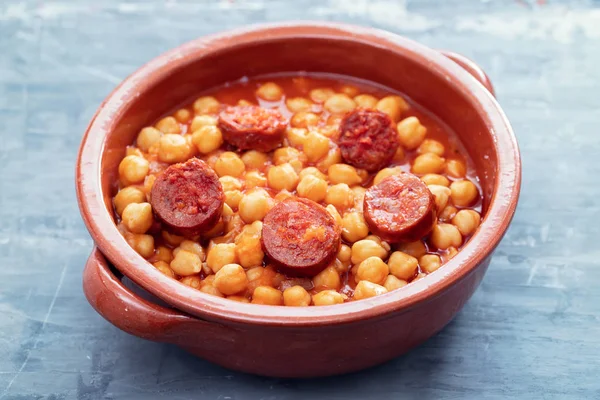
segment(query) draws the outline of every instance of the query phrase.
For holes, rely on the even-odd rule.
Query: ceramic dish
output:
[[[298,23],[252,27],[198,39],[158,57],[127,78],[100,106],[82,141],[76,171],[77,196],[83,218],[96,244],[84,271],[84,291],[92,306],[109,321],[124,331],[148,339],[176,344],[203,358],[229,368],[263,375],[287,377],[325,376],[359,370],[394,358],[435,334],[451,320],[475,291],[488,267],[491,255],[507,229],[514,213],[519,195],[521,166],[517,143],[507,119],[493,96],[493,88],[483,71],[470,60],[453,53],[436,51],[402,37],[374,29],[339,24]],[[206,294],[168,278],[141,257],[128,245],[115,226],[111,200],[119,161],[139,130],[177,105],[190,100],[204,89],[245,76],[297,70],[340,74],[370,80],[400,91],[433,113],[457,132],[478,171],[483,197],[483,218],[478,231],[455,257],[434,273],[399,290],[365,300],[325,307],[281,307],[239,303]],[[169,306],[159,305],[134,293],[117,278],[121,273]]]

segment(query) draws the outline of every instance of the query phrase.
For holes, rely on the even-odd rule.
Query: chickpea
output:
[[[143,191],[135,187],[127,187],[120,190],[114,198],[114,203],[116,211],[119,215],[122,215],[123,211],[129,204],[136,203],[142,203],[146,201],[146,197]]]
[[[413,162],[412,168],[412,172],[416,174],[422,174],[437,173],[441,172],[444,168],[445,164],[445,159],[433,153],[426,153],[418,156]]]
[[[223,143],[223,139],[221,130],[217,126],[213,125],[205,125],[192,133],[192,142],[196,147],[201,154],[207,154],[219,148]]]
[[[427,185],[436,185],[448,187],[450,184],[450,182],[445,176],[437,174],[427,174],[423,176],[422,175],[421,180]]]
[[[205,284],[201,286],[200,291],[204,293],[210,294],[214,296],[220,297],[224,297],[224,296],[216,287],[211,284]]]
[[[273,156],[273,163],[277,165],[288,163],[298,160],[305,161],[305,157],[302,152],[292,147],[283,147],[274,151]]]
[[[186,250],[179,250],[170,264],[171,269],[179,275],[183,276],[187,276],[199,273],[202,268],[202,262],[199,256],[196,254]]]
[[[143,257],[147,258],[151,257],[154,253],[154,240],[153,236],[145,234],[132,234],[130,237],[128,234],[126,239],[129,245],[138,253]]]
[[[250,150],[243,154],[241,158],[244,163],[248,169],[262,169],[266,165],[269,160],[269,158],[267,154],[254,150]]]
[[[220,155],[215,164],[214,168],[216,173],[221,177],[226,175],[234,177],[241,177],[245,171],[245,165],[241,158],[236,154],[232,152],[225,152]]]
[[[338,250],[338,252],[336,258],[341,261],[341,262],[346,263],[350,262],[352,255],[352,249],[348,246],[344,244],[341,244]]]
[[[220,292],[226,295],[232,295],[240,292],[246,289],[248,282],[244,269],[239,264],[226,264],[215,274],[215,278],[213,284]]]
[[[285,163],[277,166],[273,166],[268,170],[267,177],[268,185],[272,188],[276,190],[286,190],[291,191],[295,189],[298,183],[299,179],[298,175],[292,166],[288,163]]]
[[[456,181],[452,182],[450,186],[451,194],[451,198],[454,205],[460,207],[466,207],[472,205],[476,200],[479,193],[477,187],[469,180],[465,179],[465,180]]]
[[[312,301],[315,306],[324,306],[344,303],[344,296],[334,290],[324,290],[312,296]]]
[[[283,90],[280,86],[273,82],[268,82],[263,84],[258,88],[256,92],[256,96],[264,100],[269,101],[278,101],[284,96]]]
[[[407,254],[413,257],[418,258],[423,255],[427,253],[427,249],[421,240],[413,242],[405,243],[400,244],[397,249],[402,252]]]
[[[310,91],[309,96],[313,102],[318,103],[323,103],[332,96],[335,95],[335,91],[333,89],[327,88],[318,88]]]
[[[247,298],[243,296],[234,295],[232,296],[227,296],[227,299],[230,300],[243,303],[248,303],[250,302]]]
[[[375,109],[378,102],[378,99],[375,97],[371,95],[367,94],[361,94],[354,97],[354,101],[355,101],[358,107],[364,108]]]
[[[191,287],[195,289],[200,289],[202,280],[201,279],[198,275],[190,275],[192,276],[187,276],[182,278],[180,281],[183,284]]]
[[[195,114],[215,114],[219,111],[220,107],[219,101],[215,98],[211,96],[202,96],[193,103],[193,107]]]
[[[410,150],[416,149],[424,140],[427,133],[427,129],[422,125],[417,117],[411,116],[400,121],[397,126],[398,137],[400,141],[401,145]]]
[[[154,175],[147,175],[144,180],[143,185],[143,192],[149,195],[151,192],[153,186],[156,179],[156,176]]]
[[[376,243],[386,250],[388,253],[391,249],[390,244],[380,239],[378,236],[374,235],[369,235],[364,239],[366,240],[370,240]]]
[[[340,184],[333,185],[328,188],[325,199],[325,203],[334,205],[338,210],[343,210],[352,207],[354,204],[354,192],[350,189],[348,185],[344,183],[338,183]]]
[[[305,98],[299,97],[294,97],[286,99],[286,106],[291,112],[296,113],[304,111],[307,111],[311,109],[313,105],[311,101]]]
[[[446,256],[448,261],[449,260],[456,256],[458,253],[458,252],[457,248],[453,247],[449,247],[446,251]]]
[[[465,164],[461,161],[460,160],[452,159],[447,162],[446,167],[446,174],[452,177],[457,178],[461,178],[465,177],[466,173],[466,168]]]
[[[136,140],[136,144],[138,148],[146,152],[153,146],[157,145],[162,135],[161,131],[153,127],[144,127],[140,132]]]
[[[125,156],[135,156],[144,157],[144,153],[139,149],[135,147],[131,146],[127,146],[126,148],[126,152]]]
[[[300,197],[307,198],[316,202],[320,202],[324,200],[326,196],[328,186],[326,181],[320,178],[313,175],[305,175],[300,181],[297,187],[297,192]]]
[[[344,183],[350,186],[356,185],[362,183],[362,178],[359,176],[357,171],[354,167],[347,164],[333,164],[328,169],[328,176],[331,183],[334,184]]]
[[[471,235],[475,230],[479,226],[481,218],[479,213],[473,210],[459,210],[456,214],[452,219],[452,224],[455,225],[460,232],[463,237]]]
[[[177,110],[174,114],[175,119],[180,123],[187,123],[192,117],[192,113],[187,109],[182,108],[182,109]]]
[[[373,257],[377,257],[381,259],[387,258],[387,250],[379,243],[375,241],[367,239],[363,239],[356,242],[352,245],[351,254],[351,260],[352,264],[359,264],[368,258]]]
[[[155,259],[158,261],[163,261],[167,263],[171,262],[173,258],[172,250],[170,248],[163,246],[158,246],[155,253]]]
[[[342,114],[346,113],[355,109],[357,105],[352,98],[345,94],[334,94],[327,99],[324,104],[324,108],[328,111],[335,114],[337,113]]]
[[[175,273],[169,266],[166,262],[162,261],[158,261],[153,264],[153,266],[159,270],[162,273],[167,276],[171,278],[175,278],[176,277]]]
[[[130,155],[123,158],[119,165],[118,172],[119,170],[119,176],[123,184],[126,185],[142,182],[148,173],[149,171],[149,162],[145,158],[138,156],[134,155]]]
[[[150,204],[145,202],[143,203],[132,203],[126,206],[122,214],[122,221],[125,227],[131,232],[141,234],[146,233],[153,223],[153,219],[152,208]]]
[[[331,214],[334,219],[336,224],[341,227],[343,224],[343,220],[341,216],[335,207],[336,206],[331,205],[327,205],[329,206],[326,206],[326,210]]]
[[[245,181],[245,185],[247,189],[251,189],[259,187],[267,187],[267,179],[264,174],[258,171],[249,171],[244,175]]]
[[[165,230],[163,230],[162,232],[161,230],[161,235],[165,242],[172,246],[179,246],[185,239],[184,237],[172,234]]]
[[[348,242],[353,243],[357,241],[366,237],[369,231],[368,226],[365,221],[362,213],[356,212],[351,212],[344,215],[342,222],[342,237]]]
[[[457,227],[451,224],[443,223],[435,225],[430,237],[430,240],[434,247],[439,249],[444,250],[450,247],[459,247],[462,243],[462,237],[460,232]]]
[[[303,146],[305,142],[307,134],[307,130],[303,128],[288,128],[286,131],[286,138],[290,146],[299,147]]]
[[[428,188],[434,196],[435,200],[436,208],[438,213],[442,211],[446,206],[448,202],[451,192],[449,188],[444,186],[436,185],[428,185]]]
[[[361,186],[356,186],[352,188],[351,189],[354,195],[354,206],[357,211],[363,212],[364,197],[366,193],[366,188],[365,188]]]
[[[188,159],[191,153],[191,148],[185,137],[177,134],[165,134],[160,138],[159,142],[158,157],[159,161],[167,163],[175,163],[182,162]]]
[[[393,167],[389,168],[385,168],[379,171],[376,175],[373,181],[373,185],[377,185],[378,184],[386,178],[391,176],[398,175],[403,173],[402,169],[399,167]]]
[[[444,222],[449,221],[455,216],[458,211],[456,207],[449,205],[448,205],[439,213],[438,218],[439,220]]]
[[[317,167],[322,171],[327,171],[330,166],[336,164],[341,163],[342,161],[341,150],[337,147],[333,147],[335,148],[331,148],[324,158],[323,158],[318,162]]]
[[[305,154],[310,162],[314,162],[325,156],[328,152],[330,147],[330,139],[319,133],[315,131],[310,131],[306,136],[303,146],[303,150]]]
[[[314,113],[306,111],[299,111],[293,115],[290,121],[291,126],[297,128],[305,128],[316,125],[319,121],[319,116]]]
[[[399,279],[393,275],[388,275],[383,284],[384,287],[386,288],[388,292],[398,289],[407,285],[408,283],[407,281]]]
[[[425,139],[420,145],[417,150],[418,154],[432,153],[436,154],[440,156],[443,156],[445,152],[445,148],[443,144],[437,140],[429,139]]]
[[[388,292],[386,288],[380,285],[366,280],[361,280],[356,286],[354,293],[354,299],[357,300],[365,299],[387,293]]]
[[[305,167],[299,174],[299,178],[302,179],[308,175],[312,175],[323,180],[327,180],[327,176],[320,171],[315,167]]]
[[[311,302],[311,297],[309,293],[301,286],[296,285],[288,288],[283,292],[283,297],[284,305],[289,306],[309,306]]]
[[[259,286],[255,288],[252,297],[252,304],[275,305],[283,305],[283,296],[280,290],[267,286]]]
[[[239,215],[245,223],[251,223],[255,221],[262,220],[271,207],[271,198],[265,190],[261,189],[256,189],[245,194],[241,199],[238,206],[239,208]]]
[[[192,122],[190,125],[190,132],[195,132],[202,128],[206,126],[216,126],[219,120],[215,117],[207,115],[197,115],[199,116],[195,116],[192,120]]]
[[[290,192],[284,189],[285,190],[282,190],[274,196],[275,203],[278,203],[283,201],[289,198],[293,197],[293,194]]]
[[[331,289],[338,290],[341,286],[341,281],[340,276],[335,267],[329,266],[318,274],[312,278],[313,284],[315,289],[318,290]]]
[[[419,260],[419,265],[420,263],[421,270],[427,273],[431,273],[440,268],[441,264],[441,260],[439,256],[435,254],[427,254],[422,256]]]
[[[360,263],[356,272],[355,280],[357,283],[364,280],[378,284],[382,284],[388,275],[389,273],[389,268],[387,264],[380,258],[376,256],[372,256],[367,258]]]
[[[155,126],[158,130],[166,134],[177,134],[181,133],[181,130],[179,124],[175,118],[171,116],[168,116],[158,121]]]
[[[241,200],[243,197],[243,193],[239,190],[233,190],[229,191],[224,191],[225,197],[225,202],[229,207],[233,209],[237,209]]]
[[[389,270],[391,274],[400,279],[407,281],[414,277],[417,272],[418,266],[418,259],[406,253],[399,251],[395,251],[390,257],[388,261]]]
[[[223,189],[223,191],[240,190],[241,190],[243,186],[242,182],[238,179],[234,177],[226,175],[219,178],[219,180]]]
[[[249,268],[262,265],[264,254],[261,244],[262,222],[256,221],[250,225],[246,225],[240,234],[236,237],[235,244],[235,252],[240,265],[241,265],[245,268]]]
[[[378,101],[376,105],[376,109],[385,113],[389,115],[391,119],[395,122],[399,120],[402,114],[409,109],[409,105],[403,98],[399,96],[391,95],[392,96],[387,96]]]
[[[236,263],[237,259],[235,248],[236,247],[234,243],[218,243],[209,248],[206,262],[209,268],[215,273],[219,271],[224,265]]]
[[[177,248],[173,250],[173,255],[176,256],[178,252],[184,250],[195,254],[199,257],[201,261],[204,261],[206,257],[204,250],[201,245],[197,242],[190,240],[183,240]]]

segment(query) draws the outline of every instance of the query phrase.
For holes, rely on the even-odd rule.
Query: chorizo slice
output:
[[[392,159],[399,145],[398,135],[389,116],[381,111],[363,108],[354,110],[346,114],[340,123],[338,143],[342,157],[347,164],[370,171],[376,171],[388,165]]]
[[[158,220],[162,222],[163,226],[172,233],[190,237],[207,231],[214,227],[220,218],[225,198],[224,192],[216,174],[206,163],[196,158],[192,158],[185,162],[171,165],[161,174],[156,178],[151,191],[151,205]]]
[[[232,145],[244,150],[248,149],[252,149],[264,152],[270,151],[280,146],[285,129],[287,125],[287,121],[278,110],[272,109],[268,109],[253,105],[246,105],[244,106],[231,106],[224,109],[219,115],[218,126],[222,133],[225,140]]]
[[[262,236],[262,245],[265,253],[274,265],[281,271],[293,276],[313,276],[319,273],[333,261],[340,245],[341,239],[341,229],[326,209],[317,203],[307,199],[295,198],[288,198],[271,209],[266,215],[263,221]]]
[[[365,219],[371,231],[385,240],[391,242],[410,242],[418,240],[430,233],[436,223],[435,197],[421,180],[416,176],[408,173],[388,177],[370,188],[365,192],[363,207]]]

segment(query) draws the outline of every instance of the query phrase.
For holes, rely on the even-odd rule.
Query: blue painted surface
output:
[[[598,190],[600,142],[598,127],[600,116],[600,1],[439,1],[363,0],[145,1],[33,1],[5,0],[0,3],[0,399],[305,399],[309,398],[530,399],[600,399],[600,266],[597,242],[600,236]],[[413,352],[377,368],[343,377],[304,381],[261,378],[228,371],[192,357],[172,346],[152,343],[131,337],[108,324],[88,306],[81,289],[81,270],[93,244],[78,214],[73,185],[74,160],[81,136],[96,107],[120,80],[151,58],[194,37],[250,23],[293,19],[335,20],[375,26],[406,35],[434,47],[455,50],[477,60],[493,78],[499,100],[513,124],[521,146],[524,170],[522,198],[515,220],[497,252],[484,282],[467,306],[445,330]]]

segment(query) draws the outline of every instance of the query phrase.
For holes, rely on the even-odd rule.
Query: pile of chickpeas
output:
[[[435,127],[435,120],[412,107],[401,96],[363,88],[336,80],[312,79],[308,77],[286,77],[263,83],[252,80],[216,90],[214,94],[200,97],[191,106],[180,109],[140,131],[134,145],[129,147],[118,168],[120,189],[113,199],[119,228],[127,242],[162,273],[202,292],[246,303],[294,306],[329,305],[372,297],[403,287],[435,271],[454,255],[480,224],[480,192],[473,176],[467,176],[466,159],[449,150],[450,142],[429,138],[427,124]],[[299,196],[322,204],[342,229],[342,242],[333,263],[312,278],[289,277],[277,271],[265,257],[261,244],[262,219],[274,205],[291,196]],[[154,219],[149,197],[156,176],[172,164],[186,161],[192,157],[198,157],[208,163],[218,175],[226,197],[221,218],[215,227],[201,236],[186,238],[169,233]],[[390,244],[371,234],[363,215],[363,198],[367,188],[389,176],[405,171],[419,176],[435,197],[438,221],[429,236],[413,243]],[[387,113],[395,123],[401,145],[390,166],[372,174],[344,163],[335,141],[341,118],[356,107],[374,108]],[[236,98],[239,105],[254,104],[278,108],[289,120],[282,146],[269,154],[252,150],[243,152],[226,145],[217,124],[219,112],[224,104],[218,98]]]

